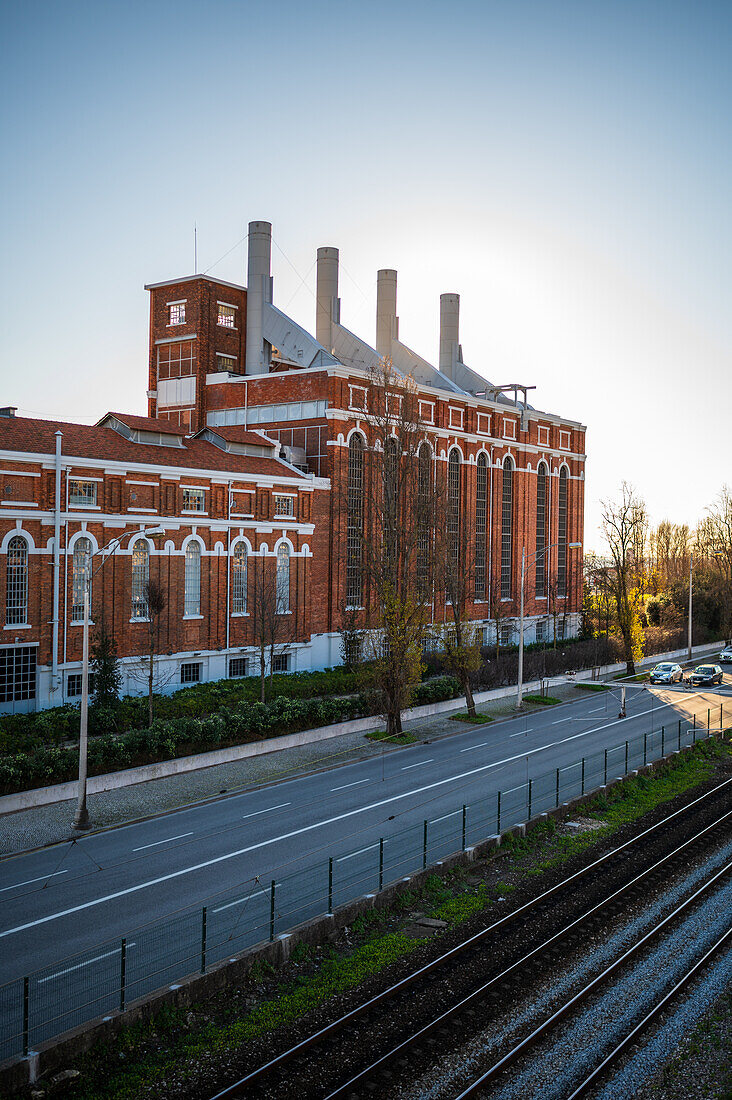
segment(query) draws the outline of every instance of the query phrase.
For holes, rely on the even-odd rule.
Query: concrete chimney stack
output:
[[[340,300],[338,296],[339,272],[339,250],[334,247],[320,247],[317,251],[316,300],[316,340],[331,353],[333,348],[333,340],[332,323],[340,323]]]
[[[398,338],[398,318],[396,314],[397,270],[383,269],[377,272],[377,308],[376,331],[376,349],[381,358],[390,358],[392,354],[392,341]]]
[[[249,375],[268,373],[270,364],[271,346],[263,339],[263,303],[272,301],[271,256],[271,223],[261,221],[249,222],[248,251],[246,342],[245,372]]]
[[[454,293],[445,293],[440,296],[440,331],[439,354],[439,370],[454,382],[455,364],[461,360],[461,352],[459,342],[459,295]]]

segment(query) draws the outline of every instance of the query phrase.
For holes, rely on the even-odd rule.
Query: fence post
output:
[[[25,976],[23,980],[23,1053],[24,1057],[28,1055],[29,1049],[29,977]]]
[[[644,734],[644,767],[647,763],[647,730]]]
[[[560,770],[558,767],[556,770],[556,808],[560,807],[559,806],[559,802],[560,780]]]
[[[607,747],[604,751],[604,785],[607,786],[607,760],[608,752]]]
[[[694,713],[693,718],[693,744],[696,744],[696,717]]]
[[[333,856],[329,857],[328,874],[328,908],[327,910],[328,914],[332,914],[333,910]]]
[[[428,822],[425,818],[423,829],[423,869],[426,869],[427,863],[427,848],[428,826]]]
[[[711,708],[708,708],[708,713],[707,730],[709,733],[710,727],[710,712]]]
[[[501,830],[501,792],[500,789],[497,793],[497,827],[496,831],[500,836]]]
[[[532,812],[532,779],[529,779],[528,784],[528,813],[527,820],[531,820]]]
[[[678,723],[678,746],[679,752],[681,749],[681,721],[679,718]]]
[[[661,754],[663,758],[665,755],[665,727],[666,726],[662,725],[661,734],[661,746],[662,752]]]
[[[379,891],[381,891],[383,887],[384,850],[384,839],[380,837],[379,844]]]
[[[275,919],[275,880],[271,880],[270,910],[270,942],[274,941]]]
[[[467,822],[467,808],[466,804],[463,804],[462,809],[462,849],[465,850],[466,846]]]
[[[207,935],[207,907],[203,905],[202,910],[201,948],[201,974],[205,974],[206,970],[206,957]]]
[[[120,1011],[125,1011],[126,989],[126,938],[121,938],[121,953],[120,976]]]
[[[583,756],[582,760],[581,775],[581,792],[584,796],[585,784],[585,759]]]
[[[629,743],[626,738],[625,745],[625,774],[627,775],[629,770],[628,766],[629,762]]]

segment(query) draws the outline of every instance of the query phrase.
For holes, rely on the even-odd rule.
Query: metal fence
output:
[[[429,866],[441,859],[597,788],[673,751],[714,735],[717,713],[705,708],[706,726],[683,721],[616,744],[506,790],[502,790],[374,842],[278,880],[253,881],[246,892],[216,899],[207,905],[144,928],[0,986],[0,1061],[28,1053],[37,1045],[90,1020],[124,1010],[130,1002],[206,969],[263,941],[271,941],[298,923],[333,911],[335,907]],[[719,708],[719,729],[724,728],[724,712]]]

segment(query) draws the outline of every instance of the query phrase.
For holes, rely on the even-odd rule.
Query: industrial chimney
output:
[[[396,312],[397,271],[390,269],[382,269],[377,272],[377,307],[376,330],[376,349],[379,355],[384,358],[392,358],[392,341],[398,338],[398,319]]]
[[[245,371],[247,375],[268,373],[272,346],[263,339],[263,308],[265,302],[272,303],[271,254],[271,223],[261,221],[249,222],[248,253],[246,339],[246,348]]]
[[[331,353],[333,349],[333,338],[332,323],[340,323],[340,300],[338,296],[339,268],[339,250],[334,247],[320,247],[317,251],[316,298],[316,340]]]
[[[440,331],[439,354],[439,371],[455,382],[455,365],[462,360],[462,353],[459,343],[459,295],[454,293],[445,293],[440,296]]]

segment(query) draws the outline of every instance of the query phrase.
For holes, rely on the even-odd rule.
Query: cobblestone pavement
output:
[[[297,747],[277,750],[258,756],[88,796],[89,815],[94,829],[101,829],[161,814],[203,800],[276,782],[299,775],[335,767],[386,752],[401,752],[399,747],[389,747],[367,740],[363,731]],[[74,799],[17,812],[0,817],[0,858],[32,848],[65,841],[74,835],[71,826],[75,808]],[[464,713],[464,700],[455,700],[455,711],[404,722],[404,728],[421,740],[440,738],[470,729],[469,725],[450,720],[450,714]],[[495,719],[515,717],[515,696],[478,703],[477,710]],[[580,697],[585,692],[571,684],[551,686],[551,695],[564,700]],[[528,705],[527,714],[535,709]]]

